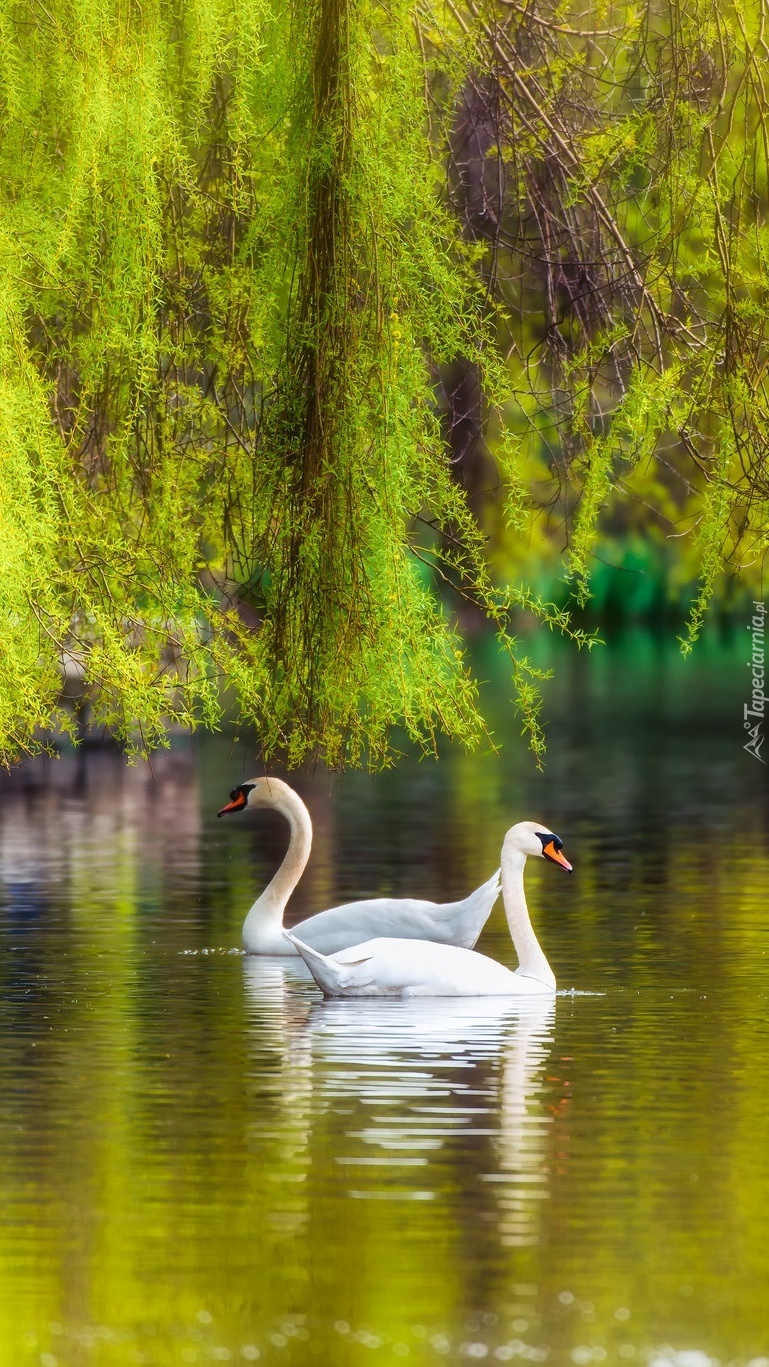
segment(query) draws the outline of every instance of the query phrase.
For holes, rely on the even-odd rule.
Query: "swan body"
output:
[[[283,934],[295,946],[326,997],[370,997],[513,996],[553,995],[557,983],[533,930],[526,905],[523,884],[523,872],[527,856],[544,857],[571,872],[571,866],[561,853],[562,843],[550,830],[536,823],[522,821],[508,831],[503,845],[501,870],[504,906],[519,965],[515,972],[484,955],[460,947],[399,938],[378,937],[329,956],[301,941],[301,926]]]
[[[328,955],[378,937],[473,947],[500,892],[500,870],[461,901],[441,904],[419,899],[385,897],[351,902],[317,913],[293,927],[293,932],[304,946]],[[243,947],[248,954],[286,955],[300,953],[294,939],[284,934],[283,918],[286,905],[307,864],[312,844],[312,826],[309,812],[298,794],[281,779],[261,777],[237,786],[218,816],[252,807],[269,807],[281,812],[290,826],[289,850],[273,879],[250,908],[243,926]]]
[[[523,976],[487,956],[457,946],[396,938],[375,938],[327,957],[300,941],[297,936],[285,930],[284,935],[294,944],[326,997],[385,997],[408,998],[437,996],[458,997],[526,995],[552,995],[554,989],[541,981]]]

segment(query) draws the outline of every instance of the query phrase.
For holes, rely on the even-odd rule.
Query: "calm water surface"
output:
[[[252,753],[226,736],[178,746],[149,766],[129,770],[106,748],[28,765],[0,787],[0,1365],[248,1363],[530,1362],[769,1367],[769,849],[768,771],[743,751],[744,650],[736,645],[706,645],[692,664],[641,639],[581,660],[564,655],[548,694],[550,762],[537,776],[515,738],[519,727],[488,664],[493,728],[508,743],[502,758],[447,755],[440,765],[407,761],[385,776],[296,779],[313,813],[317,843],[295,902],[295,919],[344,898],[382,892],[461,896],[493,871],[505,828],[522,817],[546,821],[562,836],[575,876],[541,864],[526,871],[530,908],[562,990],[552,1005],[495,1002],[325,1003],[297,962],[244,959],[237,951],[242,915],[283,854],[287,834],[279,817],[260,812],[218,823],[214,814],[232,785],[256,768]],[[484,951],[513,962],[500,906],[481,940]]]

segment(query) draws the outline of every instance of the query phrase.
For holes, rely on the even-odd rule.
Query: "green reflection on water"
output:
[[[640,638],[589,660],[562,660],[548,696],[551,757],[543,776],[511,745],[497,759],[448,754],[440,766],[408,763],[378,778],[316,776],[302,785],[317,825],[313,860],[296,898],[296,917],[342,897],[380,891],[459,895],[494,869],[504,828],[522,816],[546,819],[562,836],[577,871],[571,881],[542,866],[526,875],[534,917],[562,987],[596,995],[562,995],[544,1018],[470,1005],[324,1004],[297,966],[244,960],[234,953],[243,913],[285,848],[285,829],[267,816],[226,826],[213,816],[222,797],[249,766],[228,739],[174,752],[132,772],[106,751],[29,769],[2,791],[2,1051],[0,1055],[0,1364],[124,1363],[489,1361],[743,1363],[769,1352],[768,1182],[767,774],[742,748],[743,643],[706,650],[696,668]],[[482,937],[485,951],[512,960],[500,908]],[[497,685],[490,697],[497,733],[518,729]]]

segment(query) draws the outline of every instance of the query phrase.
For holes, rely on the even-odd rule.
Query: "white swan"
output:
[[[384,997],[497,996],[554,994],[556,979],[538,942],[531,923],[524,894],[523,873],[527,856],[543,857],[571,872],[571,866],[562,854],[562,841],[548,829],[534,822],[520,822],[507,831],[502,848],[501,871],[504,906],[519,965],[514,972],[489,957],[456,946],[395,938],[375,938],[328,957],[300,940],[301,927],[295,927],[295,933],[283,932],[302,956],[319,986],[326,997]]]
[[[333,953],[377,936],[396,937],[470,947],[476,942],[500,891],[500,870],[462,901],[441,904],[419,899],[378,898],[347,903],[313,915],[293,928],[303,943],[324,953]],[[283,935],[283,916],[287,902],[308,861],[312,840],[312,822],[304,802],[288,784],[277,778],[260,777],[238,785],[230,794],[230,801],[218,812],[219,817],[249,807],[270,807],[282,813],[290,827],[289,847],[282,864],[268,886],[254,902],[243,925],[243,943],[246,953],[284,955],[300,952]]]

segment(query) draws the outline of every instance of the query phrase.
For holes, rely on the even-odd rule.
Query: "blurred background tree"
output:
[[[521,612],[580,640],[592,590],[599,609],[688,616],[685,644],[695,640],[713,594],[758,593],[767,540],[766,393],[767,187],[764,6],[714,3],[578,6],[494,0],[461,4],[214,0],[127,8],[116,0],[17,0],[0,9],[0,272],[0,524],[0,752],[7,762],[73,721],[61,703],[62,677],[76,675],[96,718],[139,751],[165,741],[169,722],[216,725],[226,704],[287,762],[386,763],[395,727],[429,750],[441,732],[474,744],[484,729],[459,627],[487,619],[507,650],[524,725],[539,755],[537,673],[514,634]]]
[[[576,600],[584,605],[596,579],[602,605],[642,614],[683,608],[694,580],[701,580],[689,614],[686,644],[695,639],[718,579],[722,597],[731,591],[723,569],[758,587],[766,544],[766,345],[763,300],[766,288],[765,14],[762,7],[689,4],[598,7],[586,21],[564,8],[503,3],[451,11],[477,56],[457,103],[451,142],[451,201],[469,239],[486,243],[483,273],[506,321],[499,335],[515,391],[493,449],[518,497],[509,518],[524,537],[497,536],[502,573],[521,565],[532,578],[532,554],[552,585],[552,546],[564,552]],[[541,513],[535,530],[530,515],[532,495]]]

